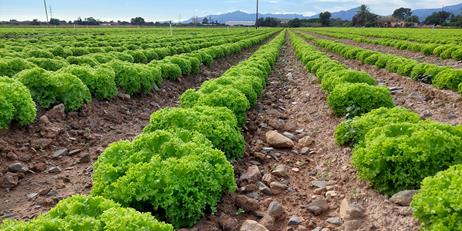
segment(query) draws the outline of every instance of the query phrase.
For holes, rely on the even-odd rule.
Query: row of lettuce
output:
[[[437,29],[423,28],[419,29],[413,28],[313,28],[313,30],[320,31],[325,31],[337,33],[351,34],[356,35],[373,38],[387,38],[403,40],[424,43],[447,44],[460,44],[462,41],[462,33],[460,29]]]
[[[428,56],[432,55],[440,57],[443,59],[447,59],[462,60],[462,46],[457,44],[424,43],[404,40],[392,38],[386,38],[372,39],[362,36],[343,33],[336,33],[320,31],[315,32],[332,37],[344,39],[350,39],[359,42],[372,44],[381,45],[392,47],[403,50],[408,50],[416,52],[420,52],[425,55]]]
[[[5,90],[0,91],[0,128],[7,128],[13,121],[22,126],[32,123],[36,117],[36,106],[46,109],[60,103],[64,104],[67,111],[79,110],[83,105],[90,102],[93,96],[100,100],[108,100],[116,96],[119,88],[129,95],[142,94],[147,93],[159,87],[163,80],[167,79],[174,80],[182,76],[200,73],[200,64],[210,65],[214,59],[222,58],[238,52],[243,49],[261,43],[275,32],[268,32],[261,35],[251,37],[235,42],[205,48],[184,54],[165,57],[163,60],[155,60],[147,64],[139,64],[116,60],[93,67],[85,65],[71,65],[63,68],[56,72],[52,72],[36,67],[21,71],[12,77],[0,77],[0,88]]]
[[[420,193],[415,196],[412,203],[414,215],[422,224],[423,230],[459,230],[462,226],[462,217],[460,196],[462,192],[462,126],[453,126],[429,120],[422,120],[418,114],[401,107],[395,107],[389,92],[387,88],[375,86],[376,82],[373,78],[365,73],[350,70],[341,64],[332,60],[324,53],[317,50],[297,34],[291,33],[290,38],[298,57],[308,71],[316,75],[321,83],[322,89],[329,93],[328,102],[336,115],[347,115],[348,119],[338,126],[335,133],[337,144],[342,145],[353,145],[352,163],[361,179],[368,181],[376,190],[387,195],[392,195],[403,190],[420,189]]]
[[[135,47],[131,47],[119,49],[111,46],[105,47],[93,47],[89,48],[81,47],[67,47],[57,46],[47,49],[40,49],[36,47],[32,47],[22,52],[16,52],[13,50],[0,50],[0,76],[12,76],[23,70],[35,67],[39,67],[49,71],[56,71],[71,64],[80,65],[88,65],[93,67],[102,64],[115,60],[124,61],[134,63],[146,64],[155,60],[161,60],[168,56],[193,52],[205,48],[236,42],[268,33],[268,31],[262,31],[243,34],[197,39],[183,41],[170,44],[160,44],[159,47],[153,48],[139,49]]]
[[[189,41],[200,40],[210,38],[217,39],[235,36],[241,34],[243,35],[248,32],[238,30],[230,32],[211,30],[205,31],[198,33],[191,32],[187,34],[180,34],[176,33],[173,35],[162,35],[156,31],[133,30],[129,32],[125,31],[111,32],[105,32],[100,29],[90,34],[78,29],[78,33],[70,33],[50,36],[49,34],[41,32],[37,33],[35,37],[17,38],[8,38],[0,39],[1,43],[0,47],[1,53],[9,50],[14,52],[27,54],[30,49],[45,49],[51,51],[58,47],[61,47],[72,50],[65,53],[72,53],[73,49],[77,48],[96,49],[100,48],[104,50],[115,51],[133,50],[165,47],[167,46],[182,45]],[[57,53],[56,56],[67,57],[60,55],[63,53]],[[0,36],[2,35],[0,29]]]
[[[180,100],[181,106],[176,108],[165,108],[152,114],[150,121],[141,134],[132,141],[119,141],[112,144],[107,148],[94,164],[92,196],[76,195],[62,201],[49,212],[28,222],[8,220],[0,226],[0,230],[40,230],[44,229],[57,230],[172,230],[176,228],[193,226],[207,211],[215,212],[223,192],[236,190],[233,166],[229,161],[243,157],[245,143],[241,131],[246,119],[246,112],[257,100],[262,93],[271,70],[279,55],[280,50],[285,40],[284,33],[280,33],[270,42],[259,49],[248,59],[231,68],[220,77],[214,80],[207,81],[197,90],[189,90],[182,95]],[[148,211],[155,215],[156,219],[147,213],[140,213],[136,211]],[[155,219],[167,221],[173,225],[159,222]]]
[[[403,76],[412,78],[414,80],[426,83],[442,89],[447,89],[458,92],[462,95],[462,70],[447,66],[440,66],[433,64],[419,62],[415,60],[398,56],[361,48],[329,40],[317,39],[311,35],[304,34],[303,36],[307,39],[312,40],[319,46],[342,56],[348,59],[355,59],[364,64],[373,65],[379,68],[383,68],[390,72],[399,74]]]

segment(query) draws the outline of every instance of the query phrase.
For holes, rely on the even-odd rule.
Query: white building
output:
[[[255,21],[227,21],[226,20],[225,25],[230,26],[255,26]]]

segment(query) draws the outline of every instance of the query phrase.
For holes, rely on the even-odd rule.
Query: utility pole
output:
[[[46,19],[47,23],[49,22],[48,15],[47,7],[46,0],[44,0],[44,7],[46,15]]]
[[[256,5],[256,20],[255,24],[257,30],[258,29],[258,25],[259,13],[259,0],[257,0]]]
[[[50,4],[49,7],[50,20],[53,19],[52,7]]]

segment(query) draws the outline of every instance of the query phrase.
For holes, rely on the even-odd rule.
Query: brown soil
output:
[[[131,139],[141,132],[144,126],[148,123],[150,115],[155,111],[164,107],[172,107],[177,105],[179,97],[186,89],[198,87],[203,81],[219,76],[232,66],[249,57],[259,46],[255,46],[235,55],[215,61],[211,67],[202,66],[200,75],[184,77],[177,81],[165,81],[158,91],[142,96],[133,97],[129,99],[121,97],[114,99],[109,102],[95,101],[88,105],[79,113],[68,113],[63,120],[51,120],[59,113],[41,112],[39,117],[43,115],[50,117],[50,122],[39,121],[25,128],[11,128],[0,133],[0,196],[1,200],[0,209],[0,218],[12,217],[23,219],[28,219],[46,211],[61,199],[73,194],[86,194],[90,192],[92,164],[103,150],[112,142],[124,139]],[[3,176],[7,173],[9,165],[18,162],[23,164],[30,170],[24,173],[12,174],[19,179],[19,185],[11,189],[1,188]],[[62,156],[53,159],[54,152],[64,148],[69,151]],[[53,169],[48,173],[52,167],[60,167]]]
[[[277,164],[283,164],[287,166],[289,188],[281,194],[270,196],[263,194],[257,190],[249,194],[257,198],[259,209],[255,212],[242,213],[235,204],[235,199],[237,195],[247,195],[243,192],[232,193],[224,196],[216,214],[207,216],[191,230],[221,230],[219,222],[221,217],[231,217],[230,221],[238,227],[246,219],[259,220],[271,201],[277,201],[283,205],[287,214],[285,219],[277,221],[272,230],[310,230],[317,227],[328,228],[332,230],[344,230],[344,225],[333,225],[325,221],[330,217],[339,216],[339,207],[343,198],[351,198],[364,207],[366,216],[360,222],[360,226],[357,230],[417,230],[420,225],[411,217],[411,208],[397,206],[371,188],[364,182],[357,179],[355,170],[350,163],[351,148],[346,148],[336,145],[333,132],[342,119],[334,117],[326,102],[326,95],[321,91],[320,86],[315,77],[305,71],[303,66],[295,57],[292,47],[286,44],[283,48],[282,53],[269,78],[266,92],[257,105],[248,114],[248,129],[245,133],[247,145],[245,158],[235,163],[235,171],[237,180],[252,165],[257,165],[263,174],[271,172]],[[282,150],[276,149],[262,156],[262,148],[268,146],[265,137],[266,131],[276,130],[280,132],[289,132],[295,135],[295,141],[307,136],[314,141],[306,154],[302,154],[302,148],[300,143],[293,150]],[[329,210],[320,215],[316,216],[309,212],[305,206],[316,198],[326,198],[329,203]],[[311,185],[312,180],[323,180],[329,182],[330,189],[338,195],[327,199],[324,191],[315,190]],[[297,215],[302,221],[300,225],[288,227],[288,218],[293,215]],[[253,185],[238,181],[239,187],[252,188]],[[284,178],[275,178],[283,182]]]
[[[368,49],[385,53],[404,57],[408,58],[413,59],[419,62],[430,63],[435,64],[441,66],[448,66],[456,68],[462,68],[462,61],[459,61],[451,59],[443,59],[439,57],[435,56],[427,56],[421,53],[407,50],[402,50],[392,47],[381,45],[372,44],[364,43],[357,42],[349,39],[340,39],[324,35],[318,34],[314,32],[307,32],[310,34],[323,39],[332,40],[343,43],[355,46],[366,49]]]
[[[462,98],[458,93],[448,90],[437,89],[431,85],[419,82],[409,78],[393,73],[388,72],[387,70],[378,68],[372,65],[363,64],[357,60],[346,59],[341,56],[322,48],[318,47],[317,48],[328,54],[330,58],[344,64],[350,69],[364,71],[368,73],[377,80],[380,84],[388,87],[393,90],[393,97],[395,102],[399,105],[410,109],[418,113],[425,118],[430,118],[442,122],[449,123],[454,125],[458,124],[462,124]],[[316,46],[313,42],[309,42],[311,45]]]

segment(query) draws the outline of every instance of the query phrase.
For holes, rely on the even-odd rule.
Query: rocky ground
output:
[[[323,39],[333,40],[341,42],[347,44],[363,48],[372,50],[404,57],[416,60],[417,61],[426,63],[430,63],[442,66],[450,66],[456,68],[462,68],[462,61],[459,61],[451,59],[443,59],[437,56],[427,56],[420,52],[416,52],[408,50],[402,50],[392,47],[381,45],[372,44],[356,42],[352,40],[346,39],[339,39],[332,37],[318,34],[313,32],[308,32],[311,34]]]
[[[141,132],[144,126],[148,123],[150,115],[159,108],[176,106],[180,95],[188,88],[196,88],[205,80],[219,76],[232,66],[251,55],[259,46],[255,46],[235,55],[215,61],[211,67],[201,67],[200,75],[184,77],[177,81],[165,81],[158,91],[142,96],[131,97],[123,94],[108,102],[102,101],[95,101],[88,105],[80,112],[64,113],[64,105],[59,105],[46,112],[40,112],[38,121],[32,125],[25,128],[12,127],[8,130],[0,131],[0,219],[11,217],[23,219],[29,219],[46,211],[53,206],[61,199],[76,193],[87,194],[91,188],[91,166],[108,144],[121,139],[131,139]]]
[[[243,231],[258,230],[314,230],[318,231],[339,230],[418,230],[419,225],[412,217],[408,203],[413,191],[403,192],[392,199],[379,194],[364,182],[357,179],[355,170],[350,163],[351,148],[336,146],[333,134],[336,127],[342,120],[334,117],[326,102],[326,95],[321,91],[319,83],[313,75],[307,73],[300,62],[295,57],[291,46],[285,44],[280,58],[269,78],[266,92],[255,108],[248,113],[248,122],[246,132],[247,148],[245,158],[235,163],[236,178],[239,186],[238,192],[224,196],[216,214],[207,216],[191,230],[239,230]]]

